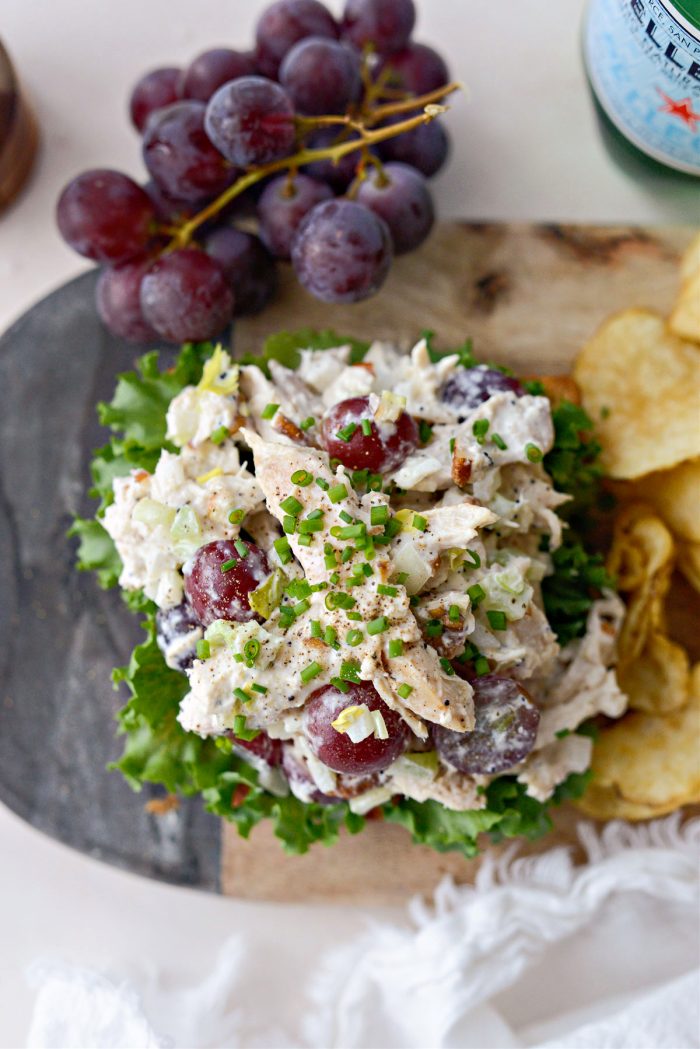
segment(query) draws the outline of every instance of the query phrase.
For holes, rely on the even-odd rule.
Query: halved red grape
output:
[[[82,173],[67,184],[58,200],[56,214],[59,229],[64,240],[78,253],[98,262],[116,264],[124,262],[142,253],[154,231],[156,222],[155,209],[147,194],[130,178],[120,172],[108,169],[94,169]]]
[[[378,72],[390,69],[390,84],[411,94],[422,95],[445,85],[449,82],[449,70],[441,56],[429,46],[418,43],[410,43],[404,49],[387,56],[379,68]]]
[[[102,269],[96,287],[96,306],[101,319],[108,329],[118,336],[133,342],[143,343],[157,341],[158,336],[154,329],[144,319],[141,306],[140,293],[142,279],[155,261],[151,258],[125,263],[118,267]]]
[[[194,249],[180,249],[160,257],[143,278],[141,286],[141,306],[144,318],[163,338],[175,343],[206,340],[217,336],[231,320],[234,303],[233,293],[220,264],[204,252]]]
[[[399,254],[414,250],[426,239],[434,223],[434,211],[432,199],[424,177],[416,170],[404,164],[391,163],[384,166],[383,171],[371,170],[360,184],[356,197],[358,202],[368,207],[386,222],[391,234],[395,253]]]
[[[265,76],[275,79],[278,75],[280,65],[287,52],[300,40],[309,36],[318,36],[333,39],[338,37],[338,28],[334,19],[328,10],[317,0],[278,0],[263,11],[256,25],[256,60],[259,71]]]
[[[431,726],[431,735],[440,756],[456,770],[469,774],[493,775],[507,770],[525,759],[535,744],[540,717],[539,710],[520,683],[510,678],[495,674],[471,678],[474,695],[476,723],[472,732],[458,733],[437,725]]]
[[[202,102],[182,101],[159,111],[151,117],[145,131],[142,148],[144,162],[151,176],[166,193],[178,200],[197,202],[218,195],[235,179],[236,172],[211,142],[204,128],[206,107]]]
[[[309,37],[294,45],[285,57],[280,69],[279,79],[299,112],[310,115],[339,114],[344,112],[350,103],[358,99],[361,91],[360,57],[354,50],[336,41],[320,37]]]
[[[331,685],[322,686],[310,695],[303,709],[303,726],[310,748],[322,763],[337,772],[356,775],[372,773],[386,768],[399,756],[405,745],[406,726],[402,718],[385,704],[371,682],[363,681],[349,686],[349,690],[346,694]],[[349,736],[334,729],[332,723],[346,707],[362,704],[381,712],[388,732],[388,739],[379,739],[372,735],[357,743],[353,743]]]
[[[289,259],[294,236],[303,218],[316,204],[332,198],[332,192],[327,184],[303,174],[297,174],[292,181],[286,176],[280,176],[267,183],[258,203],[258,214],[260,222],[260,236],[272,254],[279,258]]]
[[[231,162],[239,167],[264,164],[283,158],[292,152],[296,138],[294,110],[291,100],[282,87],[265,77],[250,76],[240,78],[223,85],[212,97],[207,105],[205,123],[207,134],[219,151]]]
[[[272,739],[265,731],[261,731],[253,740],[242,740],[230,733],[230,738],[234,739],[236,746],[242,748],[272,767],[276,767],[282,764],[282,742],[278,739]]]
[[[340,402],[330,409],[322,422],[320,438],[322,445],[332,458],[336,458],[346,467],[357,470],[368,469],[372,472],[385,473],[396,470],[418,445],[419,431],[414,419],[405,411],[401,413],[395,423],[384,423],[378,426],[370,410],[368,397],[353,397]],[[362,427],[363,420],[369,423],[370,433],[366,435]]]
[[[356,302],[371,296],[381,287],[389,271],[393,255],[391,236],[385,222],[363,205],[346,199],[326,201],[315,206],[302,221],[292,245],[292,262],[299,282],[315,297],[325,302]]]
[[[306,803],[313,803],[329,805],[337,804],[342,800],[338,797],[325,794],[318,789],[309,771],[305,759],[300,759],[295,753],[291,744],[284,744],[282,752],[282,768],[288,780],[292,794]]]
[[[206,238],[204,247],[207,253],[219,262],[232,288],[234,296],[234,316],[258,313],[274,296],[277,286],[277,273],[274,260],[258,237],[230,226],[221,226],[212,231]]]
[[[415,23],[416,13],[413,0],[346,0],[342,24],[343,35],[359,49],[371,43],[377,52],[387,54],[404,48],[408,42]]]
[[[256,618],[256,613],[250,608],[249,596],[271,573],[265,552],[250,542],[220,540],[208,543],[199,549],[183,571],[185,592],[199,620],[206,627],[218,619],[246,622]],[[245,549],[245,556],[240,552]]]
[[[223,84],[243,76],[253,75],[256,71],[255,57],[253,52],[245,52],[224,48],[214,48],[206,51],[197,56],[186,70],[182,78],[182,93],[184,98],[197,100],[206,103]]]
[[[176,67],[166,67],[153,70],[141,77],[134,87],[130,96],[129,109],[132,122],[139,132],[143,131],[150,115],[155,111],[178,101],[181,97],[181,87],[182,71]]]
[[[449,138],[440,120],[432,120],[394,137],[381,142],[377,148],[383,160],[400,162],[410,165],[420,172],[427,178],[433,176],[444,164],[449,151]],[[387,123],[394,124],[414,114],[404,114],[392,118]]]
[[[440,390],[440,399],[456,411],[461,422],[475,408],[497,393],[511,393],[519,397],[525,395],[525,390],[516,379],[501,372],[483,365],[470,368],[458,368],[449,378]]]

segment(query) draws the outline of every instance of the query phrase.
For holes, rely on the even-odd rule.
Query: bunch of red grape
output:
[[[416,16],[413,0],[347,0],[339,23],[318,0],[278,0],[263,12],[256,26],[256,47],[251,53],[219,48],[199,54],[187,69],[161,68],[146,74],[134,87],[130,101],[131,120],[142,136],[142,155],[150,179],[142,186],[116,170],[100,169],[83,172],[65,187],[56,206],[60,234],[77,252],[103,265],[96,291],[98,313],[110,331],[131,341],[146,342],[160,338],[176,343],[214,338],[236,316],[260,311],[275,294],[277,260],[290,260],[299,281],[312,295],[326,302],[356,302],[377,292],[389,271],[393,255],[415,249],[428,235],[435,215],[426,179],[437,172],[446,159],[449,140],[427,103],[436,101],[452,90],[446,65],[433,49],[410,40]],[[257,218],[258,236],[233,224]]]

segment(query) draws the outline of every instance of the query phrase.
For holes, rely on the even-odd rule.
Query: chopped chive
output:
[[[323,635],[323,639],[327,645],[332,646],[336,645],[337,641],[337,632],[332,626],[328,626],[325,630]]]
[[[341,591],[334,591],[327,594],[325,600],[326,608],[331,611],[339,608],[350,609],[356,605],[356,600],[349,595]]]
[[[355,647],[361,643],[363,639],[363,635],[361,631],[357,629],[350,629],[346,635],[346,642],[350,647]]]
[[[350,689],[350,685],[338,677],[333,677],[330,682],[332,686],[344,694],[347,694]]]
[[[372,435],[372,424],[370,420],[366,418],[361,420],[361,427],[363,435],[368,437]]]
[[[465,560],[465,564],[469,564],[475,568],[479,568],[481,565],[481,560],[480,556],[477,552],[467,548],[466,554],[469,556]]]
[[[353,519],[351,515],[345,511],[341,511],[339,514],[340,519],[345,523],[349,524],[353,523]]]
[[[300,513],[303,508],[302,504],[293,496],[290,495],[283,500],[280,504],[280,508],[288,514],[296,516]]]
[[[404,585],[408,578],[408,572],[396,572],[390,577],[390,581],[399,585]]]
[[[363,617],[362,617],[361,613],[353,611],[346,611],[346,616],[349,620],[353,621],[357,621],[361,622]]]
[[[366,487],[368,491],[378,492],[382,490],[383,479],[380,474],[370,474],[366,483]]]
[[[310,606],[308,600],[304,599],[296,604],[292,607],[292,611],[295,617],[299,616],[308,610]]]
[[[322,639],[323,635],[323,632],[320,621],[316,620],[312,620],[310,624],[310,633],[312,638]]]
[[[334,569],[337,563],[336,561],[335,554],[331,553],[324,556],[324,564],[327,569]]]
[[[311,484],[313,480],[313,476],[309,471],[301,469],[293,472],[290,479],[292,483],[301,487],[305,487]]]
[[[232,524],[236,525],[241,523],[245,517],[246,511],[243,509],[238,508],[231,511],[228,516],[228,521]]]
[[[209,658],[211,653],[210,649],[210,645],[207,640],[202,638],[197,641],[196,646],[196,655],[198,659],[205,660]]]
[[[503,631],[507,629],[507,622],[505,612],[498,610],[487,610],[487,616],[489,623],[494,630]]]
[[[317,486],[324,491],[328,491],[330,487],[329,482],[322,477],[318,477],[314,480]]]
[[[284,515],[282,524],[283,530],[286,534],[294,534],[296,527],[296,518],[290,515]]]
[[[571,730],[567,728],[558,730],[559,731],[555,732],[555,736],[557,739],[561,739],[565,738],[571,734]]]
[[[456,440],[453,436],[449,442],[449,450],[451,455],[454,455]]]
[[[229,428],[223,425],[213,431],[210,436],[210,441],[216,445],[220,445],[226,440],[230,433]]]
[[[455,604],[451,604],[449,608],[448,615],[449,621],[455,622],[459,621],[461,616],[461,612],[459,606]]]
[[[335,504],[345,499],[348,494],[347,486],[341,483],[328,489],[328,495],[331,502]]]
[[[388,628],[389,624],[387,618],[384,616],[380,616],[368,622],[366,627],[368,635],[373,636],[385,632]]]
[[[245,559],[249,553],[249,548],[246,543],[239,539],[234,541],[234,546],[239,555],[241,559]]]
[[[307,514],[307,520],[314,520],[323,518],[324,511],[319,508],[313,510]]]
[[[313,416],[309,416],[300,423],[300,429],[305,432],[314,426],[316,421]]]
[[[331,528],[331,534],[334,538],[347,539],[358,538],[365,535],[366,531],[366,526],[362,521],[352,525],[346,525],[345,527],[335,526]]]
[[[475,421],[472,427],[472,431],[478,443],[483,444],[490,425],[488,419],[480,419]]]
[[[372,506],[370,510],[370,522],[372,526],[376,526],[385,525],[389,519],[389,508],[385,505],[381,504]]]
[[[267,694],[268,690],[267,687],[257,683],[253,683],[251,687],[255,691],[261,694]]]
[[[507,450],[508,446],[502,437],[498,433],[493,433],[491,439],[493,443],[501,450]]]
[[[302,535],[310,535],[317,532],[323,531],[324,527],[323,520],[320,518],[308,518],[298,522],[298,532]]]
[[[339,573],[336,571],[331,574],[329,578],[329,582],[333,585],[338,585],[340,578]]]
[[[317,661],[313,661],[305,667],[300,673],[301,682],[305,684],[309,682],[319,675],[323,671],[321,666]]]
[[[348,563],[354,555],[355,551],[350,547],[345,547],[342,552],[341,557],[341,563],[344,564]]]
[[[442,636],[444,628],[442,623],[439,620],[433,619],[426,624],[425,631],[426,636],[433,638]]]
[[[476,608],[480,602],[484,599],[486,595],[484,590],[478,583],[472,585],[467,589],[467,593],[474,608]]]
[[[474,662],[474,669],[478,677],[489,673],[490,668],[488,661],[485,656],[479,655]]]
[[[238,563],[238,558],[232,558],[223,562],[220,567],[221,572],[224,573],[229,571],[235,567]]]
[[[246,691],[241,688],[234,688],[234,696],[244,703],[249,703],[252,698]]]
[[[246,662],[250,665],[254,664],[260,652],[261,645],[259,640],[255,638],[251,638],[244,644],[243,652]]]
[[[273,542],[273,546],[282,564],[287,564],[292,558],[292,553],[289,546],[289,542],[285,534],[285,536],[280,537]]]
[[[280,406],[274,403],[268,403],[261,413],[261,417],[266,420],[273,418]]]
[[[236,737],[245,741],[252,741],[260,734],[259,730],[246,728],[246,717],[243,715],[236,715],[234,718],[233,732]]]
[[[405,699],[409,697],[413,690],[412,686],[408,685],[407,683],[403,683],[398,687],[397,692],[400,698]]]
[[[350,441],[353,435],[358,428],[356,423],[350,423],[338,430],[335,436],[346,443]]]
[[[433,427],[423,419],[419,423],[419,439],[422,444],[427,444],[431,437],[433,432]]]
[[[454,676],[455,671],[448,659],[444,657],[440,657],[440,663],[443,670],[448,676]]]
[[[411,607],[415,607],[419,604],[420,598],[415,594],[410,596],[409,603]]]
[[[339,675],[342,680],[357,683],[360,681],[359,674],[359,664],[355,661],[342,661]]]
[[[240,653],[235,653],[233,657],[235,661],[240,663],[244,662],[244,658],[242,654]]]
[[[390,658],[396,658],[403,655],[403,641],[400,639],[393,639],[389,641],[388,650],[388,654]]]
[[[525,446],[525,450],[527,458],[530,462],[535,463],[541,462],[543,458],[543,454],[540,448],[533,443],[528,442]]]
[[[395,587],[384,584],[378,584],[377,589],[378,594],[391,597],[397,597],[398,591]]]
[[[313,591],[311,585],[304,579],[292,579],[284,589],[289,596],[299,600],[310,596]]]
[[[425,531],[428,525],[427,519],[423,516],[419,514],[414,514],[412,522],[413,527],[420,531]]]

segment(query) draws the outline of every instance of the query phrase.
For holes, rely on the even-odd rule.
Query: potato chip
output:
[[[578,405],[581,403],[581,391],[572,376],[559,374],[555,375],[540,374],[536,375],[523,376],[525,380],[531,380],[540,382],[544,388],[545,393],[555,407],[565,400]]]
[[[683,543],[679,544],[678,553],[678,567],[693,588],[700,593],[700,543]]]
[[[688,702],[689,682],[689,660],[685,650],[658,630],[652,630],[645,640],[642,650],[635,659],[618,667],[617,678],[622,691],[628,696],[630,708],[637,710],[660,714],[679,709]]]
[[[694,459],[677,465],[670,470],[658,471],[634,482],[629,482],[616,486],[616,492],[623,499],[631,495],[651,503],[665,522],[679,538],[700,544],[700,459]]]
[[[613,815],[636,819],[669,812],[682,805],[700,801],[700,667],[696,666],[692,674],[690,700],[683,709],[666,715],[655,715],[639,712],[629,714],[602,733],[594,748],[592,767],[594,776],[592,785],[582,801],[583,810],[609,818]],[[624,804],[616,805],[615,798]]]
[[[682,283],[688,280],[696,273],[700,271],[700,231],[687,247],[682,256],[680,266],[680,274]]]
[[[685,281],[676,300],[668,322],[671,332],[679,337],[700,343],[700,270]]]
[[[669,332],[662,318],[646,310],[627,310],[607,320],[580,353],[574,368],[574,377],[581,389],[584,406],[594,421],[603,448],[601,464],[610,477],[622,479],[634,479],[700,455],[700,354],[696,345],[683,341]]]

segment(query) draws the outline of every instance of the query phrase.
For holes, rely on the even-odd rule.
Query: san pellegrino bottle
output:
[[[656,161],[692,175],[700,176],[700,0],[589,0],[583,27],[583,52],[587,75],[598,105],[611,125],[635,147]]]

